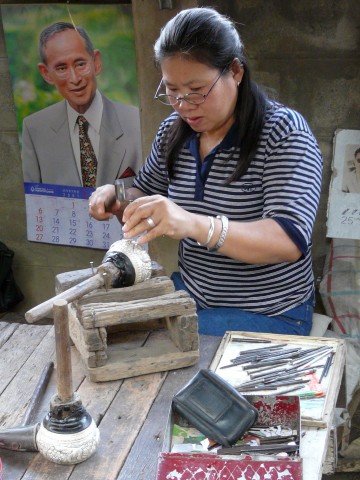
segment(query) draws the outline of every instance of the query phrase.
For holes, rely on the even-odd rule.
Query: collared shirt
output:
[[[222,141],[209,152],[203,160],[200,158],[199,143],[199,134],[194,132],[189,138],[186,145],[189,149],[196,160],[197,166],[197,171],[195,191],[195,200],[203,200],[205,185],[214,159],[218,151],[228,149],[235,145],[235,137],[238,125],[235,123],[226,134]]]
[[[188,141],[181,147],[174,166],[174,178],[169,179],[163,152],[168,130],[177,117],[176,112],[162,122],[155,139],[149,156],[134,182],[135,186],[148,194],[160,194],[168,197],[184,209],[197,214],[216,216],[224,214],[232,221],[247,222],[271,217],[286,230],[293,232],[294,241],[302,247],[303,256],[296,262],[285,262],[277,264],[248,264],[225,256],[218,252],[210,252],[191,238],[181,239],[179,247],[179,269],[186,286],[201,307],[237,307],[247,311],[271,315],[277,315],[301,304],[313,295],[314,287],[311,253],[311,238],[321,190],[322,157],[316,141],[306,121],[298,112],[274,103],[268,111],[255,155],[246,173],[237,180],[227,183],[240,158],[240,148],[233,144],[215,150],[208,173],[201,182],[203,192],[198,199],[199,172],[197,161]]]
[[[83,115],[89,123],[88,132],[96,157],[99,158],[100,130],[103,108],[103,101],[100,92],[97,90],[93,101],[87,111]],[[77,119],[80,114],[72,108],[68,102],[66,101],[68,118],[71,140],[74,153],[80,178],[82,178],[81,171],[80,153],[79,134],[79,127],[77,123]]]

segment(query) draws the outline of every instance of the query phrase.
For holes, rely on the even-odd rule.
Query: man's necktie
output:
[[[83,187],[91,187],[95,188],[96,184],[97,165],[97,161],[96,156],[89,137],[87,132],[89,124],[83,115],[77,117],[77,122],[79,126],[79,134],[80,150],[81,164]]]

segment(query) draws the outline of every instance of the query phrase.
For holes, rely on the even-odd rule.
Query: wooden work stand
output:
[[[69,320],[70,336],[81,356],[90,380],[96,382],[115,380],[151,373],[180,368],[196,364],[199,357],[198,327],[195,303],[185,290],[176,292],[172,281],[167,276],[159,276],[130,287],[95,290],[69,305]],[[56,289],[58,293],[89,276],[89,271],[78,271],[56,276]]]

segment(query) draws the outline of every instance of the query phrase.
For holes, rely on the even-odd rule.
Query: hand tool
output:
[[[34,391],[33,395],[26,410],[22,419],[21,426],[29,425],[34,420],[34,416],[39,403],[40,399],[43,394],[45,390],[51,375],[54,368],[54,364],[52,361],[47,363],[43,370],[43,371]]]
[[[34,424],[30,424],[30,421],[34,420],[34,415],[40,401],[41,396],[44,392],[54,366],[53,362],[49,362],[45,367],[37,384],[28,406],[23,417],[21,424],[17,427],[9,428],[0,430],[0,447],[8,450],[25,451],[37,451],[36,439],[36,435],[39,427],[39,423]]]
[[[319,381],[320,384],[322,380],[322,379],[327,376],[328,372],[329,372],[333,357],[335,353],[333,350],[329,355],[327,359],[321,375]]]

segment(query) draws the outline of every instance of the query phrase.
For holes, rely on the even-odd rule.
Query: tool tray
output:
[[[258,390],[256,393],[263,395],[300,395],[301,399],[300,407],[303,426],[326,428],[331,424],[334,412],[334,408],[339,392],[342,380],[346,355],[345,344],[343,340],[332,338],[326,338],[308,337],[291,335],[268,334],[245,332],[226,332],[215,356],[210,366],[211,370],[215,372],[240,392],[241,386],[250,379],[249,370],[245,370],[244,366],[234,364],[234,368],[223,368],[230,364],[239,351],[246,351],[264,346],[281,346],[285,351],[299,347],[304,349],[326,347],[334,350],[333,362],[327,376],[320,381],[323,369],[319,364],[325,364],[325,358],[311,361],[317,368],[315,372],[307,376],[307,383],[290,393],[291,385],[280,387],[273,391]],[[266,344],[247,343],[252,339],[256,342],[265,340],[271,342]],[[314,395],[317,401],[306,400],[306,395]],[[275,373],[276,365],[272,365]]]

